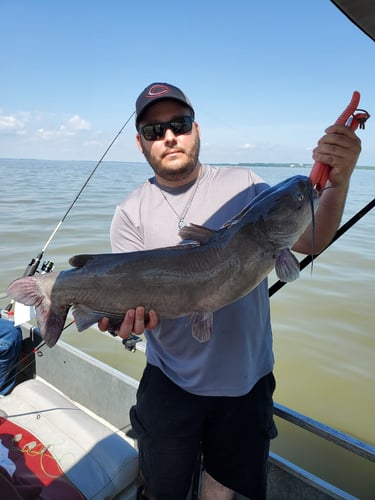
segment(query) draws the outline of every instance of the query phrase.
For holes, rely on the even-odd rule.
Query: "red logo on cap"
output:
[[[169,92],[169,87],[165,85],[153,85],[148,91],[147,95],[144,97],[148,97],[153,98],[161,96]]]

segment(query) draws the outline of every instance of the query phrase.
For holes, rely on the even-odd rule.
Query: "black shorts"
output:
[[[156,367],[148,364],[145,369],[137,394],[137,403],[130,411],[131,422],[138,439],[140,467],[149,490],[157,500],[184,500],[189,490],[198,454],[202,450],[204,467],[210,475],[220,483],[237,492],[254,500],[266,499],[267,465],[270,439],[276,437],[277,433],[273,418],[273,406],[272,395],[275,388],[275,382],[272,372],[260,379],[248,394],[238,397],[217,397],[193,395],[179,388]]]

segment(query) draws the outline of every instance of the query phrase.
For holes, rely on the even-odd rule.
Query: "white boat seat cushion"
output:
[[[103,423],[85,412],[56,390],[39,380],[33,379],[24,382],[15,387],[10,394],[0,399],[1,416],[30,432],[43,443],[57,460],[62,470],[69,479],[82,493],[86,498],[95,499],[112,498],[134,482],[138,473],[138,460],[137,451],[124,439]]]

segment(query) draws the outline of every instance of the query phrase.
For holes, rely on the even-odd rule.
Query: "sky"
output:
[[[201,161],[219,163],[311,163],[312,150],[328,125],[332,124],[350,101],[354,89],[361,93],[360,107],[375,115],[375,43],[358,29],[328,0],[230,0],[191,0],[187,2],[147,0],[0,0],[0,158],[27,158],[61,160],[99,160],[127,119],[131,119],[104,159],[111,161],[145,161],[136,146],[133,112],[137,95],[151,82],[169,82],[182,88],[193,103],[201,130]],[[357,132],[363,143],[359,164],[375,166],[375,118],[368,121],[367,130]]]

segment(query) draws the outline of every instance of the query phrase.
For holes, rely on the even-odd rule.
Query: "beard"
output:
[[[153,155],[152,152],[144,148],[143,153],[146,159],[157,175],[161,178],[167,181],[180,181],[189,178],[198,164],[198,161],[200,149],[200,139],[197,133],[195,139],[189,150],[182,148],[170,148],[178,152],[180,157],[175,160],[169,161],[166,159],[169,151],[168,149],[160,156]]]

